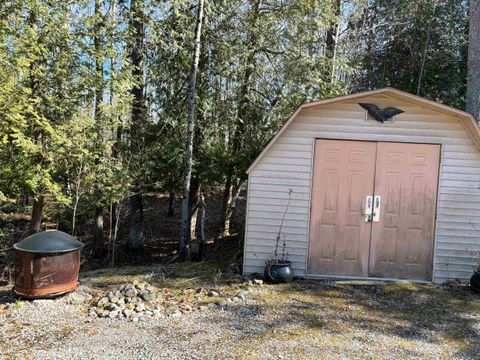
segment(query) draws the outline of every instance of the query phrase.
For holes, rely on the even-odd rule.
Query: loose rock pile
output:
[[[93,303],[89,311],[89,317],[100,318],[123,319],[135,322],[141,321],[145,321],[149,318],[180,317],[188,313],[199,310],[201,311],[217,307],[224,308],[227,306],[244,302],[246,298],[246,291],[242,290],[237,291],[233,296],[222,296],[218,291],[212,290],[207,290],[203,288],[182,290],[181,294],[175,294],[168,288],[159,289],[145,282],[133,281],[135,282],[120,286],[116,291],[108,292]]]
[[[135,322],[139,321],[143,321],[150,317],[165,317],[165,307],[163,306],[164,298],[163,294],[155,287],[144,282],[135,281],[131,284],[122,285],[118,290],[109,292],[99,299],[89,311],[89,315],[93,317],[110,318],[124,318]]]

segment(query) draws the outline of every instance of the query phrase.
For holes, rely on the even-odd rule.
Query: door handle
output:
[[[380,216],[381,200],[381,196],[374,196],[373,213],[372,221],[375,222],[379,222]]]
[[[366,199],[365,212],[364,216],[365,218],[365,222],[372,222],[373,214],[373,196],[367,196]]]

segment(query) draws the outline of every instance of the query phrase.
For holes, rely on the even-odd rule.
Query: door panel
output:
[[[377,153],[375,183],[375,196],[381,196],[381,210],[379,221],[372,223],[371,245],[369,265],[369,276],[374,277],[401,278],[406,279],[431,280],[433,255],[435,210],[436,204],[440,146],[436,145],[393,143],[379,143],[377,147]]]
[[[364,221],[365,200],[367,195],[373,195],[376,148],[376,142],[322,140],[316,140],[315,149],[309,248],[308,274],[368,276],[368,263],[371,223]]]

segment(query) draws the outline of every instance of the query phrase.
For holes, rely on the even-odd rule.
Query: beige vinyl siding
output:
[[[368,102],[400,107],[405,113],[397,116],[394,123],[381,124],[375,121],[365,121],[365,113],[356,103],[367,100],[346,101],[325,105],[317,109],[305,109],[300,112],[249,173],[247,217],[245,233],[245,252],[244,273],[262,272],[265,260],[273,256],[276,235],[288,200],[288,188],[293,190],[291,204],[285,220],[282,232],[286,237],[289,256],[297,276],[307,276],[306,269],[310,208],[313,150],[315,138],[377,141],[433,143],[442,145],[439,182],[434,263],[434,281],[441,282],[453,278],[468,279],[480,258],[480,153],[461,121],[454,117],[417,106],[405,101],[379,95],[368,98]]]

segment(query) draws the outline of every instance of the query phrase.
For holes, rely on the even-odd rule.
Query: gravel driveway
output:
[[[237,280],[214,283],[199,280],[193,283],[181,278],[168,279],[152,276],[147,279],[160,288],[167,285],[175,291],[198,286],[216,290],[223,298],[241,288],[248,294],[243,302],[229,302],[224,308],[214,304],[219,299],[200,299],[211,306],[173,317],[168,315],[139,322],[116,319],[88,317],[89,304],[70,305],[63,300],[16,301],[0,309],[0,359],[238,359],[330,359],[375,358],[394,359],[431,358],[480,359],[480,297],[460,286],[450,290],[436,286],[407,283],[373,284],[360,284],[344,282],[297,281],[289,285],[249,285]],[[136,278],[145,280],[145,276],[137,273],[127,277],[108,274],[83,275],[82,283],[100,295],[109,289]]]

